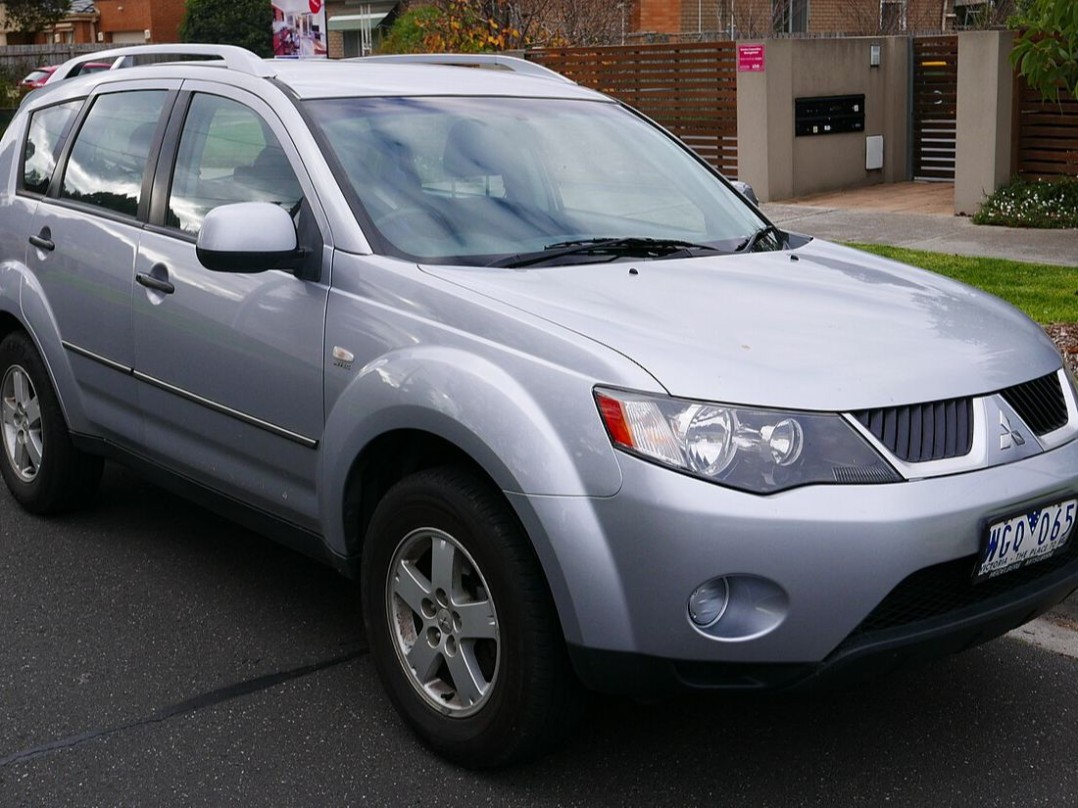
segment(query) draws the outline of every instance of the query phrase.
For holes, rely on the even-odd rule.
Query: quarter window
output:
[[[46,193],[54,170],[67,128],[83,101],[79,100],[39,110],[32,115],[24,153],[23,176],[23,186],[24,190],[40,194]]]
[[[209,95],[196,95],[191,102],[180,143],[168,206],[168,224],[191,234],[197,234],[207,213],[219,205],[239,202],[260,201],[278,204],[295,216],[302,198],[300,186],[279,141],[262,118],[248,107],[226,98]]]
[[[155,130],[167,96],[166,90],[153,90],[118,93],[100,96],[93,105],[75,140],[64,174],[61,197],[96,206],[133,217],[137,215],[145,172]]]

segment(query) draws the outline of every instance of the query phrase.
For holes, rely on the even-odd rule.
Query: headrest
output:
[[[453,125],[448,134],[443,157],[443,167],[446,173],[457,178],[467,178],[481,176],[509,175],[519,168],[521,156],[504,135],[493,127],[478,120],[462,120]]]

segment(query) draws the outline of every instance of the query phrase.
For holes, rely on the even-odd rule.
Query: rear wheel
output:
[[[395,706],[424,742],[450,760],[476,769],[504,765],[536,756],[562,739],[574,725],[579,711],[579,687],[569,665],[561,632],[538,562],[518,523],[499,494],[468,470],[449,467],[416,473],[391,488],[375,511],[364,547],[363,598],[368,637],[377,669]]]
[[[95,493],[101,476],[102,459],[82,453],[72,445],[64,417],[44,365],[28,337],[21,333],[11,333],[0,344],[0,441],[3,447],[0,463],[0,474],[14,497],[25,509],[37,513],[54,513],[84,505]]]

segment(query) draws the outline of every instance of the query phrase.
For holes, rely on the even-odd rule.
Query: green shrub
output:
[[[421,53],[426,50],[424,39],[426,29],[439,18],[440,12],[436,7],[429,5],[420,5],[409,9],[396,19],[377,51],[382,54]]]
[[[1064,178],[1056,180],[1016,180],[990,195],[973,219],[976,224],[1039,228],[1078,228],[1078,178]]]

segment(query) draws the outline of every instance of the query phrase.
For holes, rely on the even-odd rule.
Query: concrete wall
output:
[[[1009,60],[1014,34],[1008,31],[961,32],[958,41],[958,89],[955,181],[955,214],[974,215],[987,196],[1010,180],[1014,169],[1012,165],[1012,140],[1018,134],[1013,131],[1014,76]]]
[[[751,183],[761,201],[773,201],[830,190],[908,179],[909,41],[906,37],[863,38],[832,40],[766,40],[764,73],[738,72],[738,123],[739,179]],[[865,132],[799,137],[794,136],[794,100],[798,97],[865,94]],[[866,136],[884,136],[884,167],[879,170],[865,170]],[[881,46],[881,66],[870,67],[870,48],[874,44]]]

